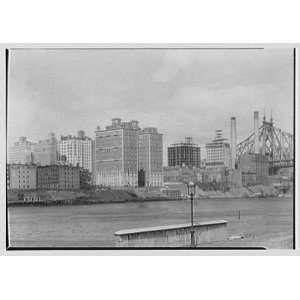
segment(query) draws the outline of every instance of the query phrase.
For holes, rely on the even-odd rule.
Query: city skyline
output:
[[[294,120],[295,72],[294,49],[243,48],[177,49],[167,48],[83,48],[7,49],[7,132],[6,203],[9,215],[7,242],[11,247],[96,247],[162,248],[239,247],[273,249],[290,249],[294,248],[295,200],[295,152]]]
[[[104,126],[109,123],[112,118],[117,117],[128,120],[139,120],[141,125],[157,127],[164,136],[164,165],[166,165],[166,149],[170,144],[182,141],[187,136],[192,136],[195,143],[202,147],[213,139],[215,129],[222,129],[225,137],[229,139],[230,117],[236,116],[238,142],[247,137],[253,129],[252,114],[254,110],[260,111],[260,122],[265,111],[268,120],[272,111],[276,126],[292,133],[293,123],[293,54],[291,49],[235,50],[147,50],[93,50],[31,50],[11,50],[9,73],[8,124],[8,145],[12,144],[21,136],[25,135],[30,140],[42,140],[53,130],[57,136],[76,133],[80,129],[84,130],[88,136],[94,138],[97,125]]]

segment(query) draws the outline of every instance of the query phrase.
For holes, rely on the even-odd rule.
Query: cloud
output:
[[[75,133],[79,129],[83,129],[92,136],[97,125],[106,126],[113,117],[120,117],[126,120],[135,119],[139,120],[142,127],[155,126],[164,134],[165,148],[171,143],[179,141],[188,135],[192,135],[197,143],[204,144],[213,138],[215,128],[224,129],[224,134],[229,137],[229,121],[231,116],[237,116],[239,138],[246,137],[252,129],[253,110],[258,110],[262,113],[265,108],[268,115],[272,107],[276,125],[287,131],[292,131],[293,101],[293,60],[292,49],[238,50],[161,50],[17,50],[12,52],[9,82],[9,143],[23,134],[34,140],[43,139],[51,130],[59,134]]]

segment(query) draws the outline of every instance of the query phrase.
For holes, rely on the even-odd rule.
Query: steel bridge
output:
[[[294,137],[292,134],[285,132],[280,129],[275,127],[273,121],[272,116],[270,120],[271,121],[267,121],[264,115],[262,125],[258,129],[257,138],[259,153],[267,156],[269,160],[271,173],[275,173],[277,169],[283,168],[294,167]],[[242,154],[247,153],[255,153],[255,131],[250,136],[238,144],[236,148],[236,162],[238,162]]]

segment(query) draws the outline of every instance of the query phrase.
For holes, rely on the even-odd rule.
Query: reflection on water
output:
[[[9,207],[9,238],[11,246],[20,246],[51,247],[60,246],[69,247],[90,246],[105,247],[114,246],[114,232],[124,229],[185,223],[190,221],[190,201],[173,201],[130,203],[102,204],[96,205],[64,206],[32,207]],[[214,219],[224,219],[229,221],[229,228],[230,234],[237,234],[242,233],[259,235],[271,232],[292,232],[293,215],[292,211],[293,207],[292,198],[263,198],[258,199],[203,199],[195,201],[195,222]],[[239,210],[241,215],[238,220]]]

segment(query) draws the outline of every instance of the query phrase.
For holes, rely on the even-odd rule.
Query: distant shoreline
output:
[[[145,190],[118,190],[109,189],[105,190],[75,190],[71,191],[45,190],[7,190],[7,206],[54,206],[77,205],[87,205],[113,203],[123,203],[136,202],[141,203],[145,202],[166,201],[183,201],[188,199],[184,197],[171,197],[155,190],[151,191]],[[277,197],[281,198],[292,197],[292,193],[284,194],[275,193],[273,188],[262,186],[257,186],[252,188],[252,190],[241,188],[224,193],[220,192],[204,192],[194,197],[195,201],[201,201],[201,199],[219,200],[242,199]]]
[[[68,206],[91,205],[100,205],[109,204],[132,203],[139,203],[158,202],[181,201],[188,201],[188,199],[161,198],[135,198],[137,199],[114,200],[106,201],[101,201],[94,199],[69,199],[53,201],[53,200],[44,201],[26,202],[21,201],[9,202],[7,204],[8,207],[36,207],[59,206]],[[238,196],[234,197],[203,197],[194,199],[194,201],[209,200],[213,201],[214,200],[220,200],[243,199],[260,199],[274,198],[274,196],[266,197],[243,197]],[[281,198],[292,198],[292,195],[287,195]]]
[[[84,199],[69,199],[53,201],[54,200],[43,201],[27,202],[19,201],[9,202],[7,203],[8,207],[20,207],[20,206],[24,207],[41,206],[45,207],[46,206],[64,206],[87,205],[108,204],[112,204],[117,203],[115,204],[126,203],[140,203],[151,202],[174,201],[184,201],[185,199],[162,198],[149,198],[147,199],[137,198],[135,199],[116,200],[112,200],[106,201],[108,200],[101,201],[94,199],[82,200]]]

